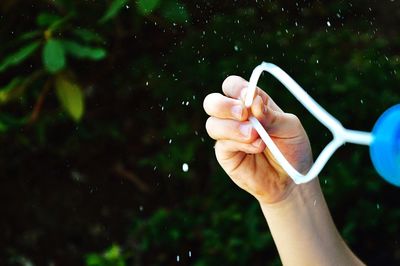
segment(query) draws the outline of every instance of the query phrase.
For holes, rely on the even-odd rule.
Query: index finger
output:
[[[239,76],[232,75],[227,77],[224,81],[222,85],[222,89],[224,94],[229,97],[237,99],[240,99],[242,95],[246,95],[243,91],[247,89],[249,82]],[[257,86],[255,96],[259,95],[262,99],[262,100],[266,106],[267,105],[272,109],[276,111],[282,112],[281,108],[277,105],[267,93],[258,87]]]

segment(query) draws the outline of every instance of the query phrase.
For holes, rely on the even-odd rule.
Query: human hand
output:
[[[256,131],[248,120],[250,114],[258,119],[282,153],[297,171],[304,174],[309,170],[312,164],[312,156],[311,149],[307,135],[299,120],[295,115],[283,112],[265,92],[258,88],[252,106],[247,109],[244,105],[245,88],[248,86],[248,82],[237,76],[229,76],[223,83],[222,87],[224,95],[217,93],[209,94],[205,99],[203,105],[206,112],[210,116],[207,121],[206,128],[210,137],[216,140],[215,151],[218,162],[234,182],[240,187],[251,194],[259,201],[265,203],[272,203],[280,201],[289,194],[294,182],[280,166],[266,147]]]

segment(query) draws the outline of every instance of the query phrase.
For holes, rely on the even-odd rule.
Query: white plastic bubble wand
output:
[[[396,105],[383,114],[376,124],[372,133],[347,129],[343,127],[341,123],[323,108],[312,98],[307,94],[301,86],[279,67],[271,63],[264,62],[254,69],[249,81],[249,85],[245,100],[246,107],[249,108],[252,104],[256,90],[258,80],[263,71],[267,71],[280,81],[296,98],[302,105],[324,125],[330,130],[333,135],[333,139],[323,150],[307,174],[304,175],[298,172],[285,158],[259,121],[254,117],[248,118],[276,160],[292,179],[297,184],[308,182],[317,176],[321,171],[329,159],[338,148],[346,142],[370,146],[371,158],[377,171],[388,181],[393,184],[400,186],[400,105]]]

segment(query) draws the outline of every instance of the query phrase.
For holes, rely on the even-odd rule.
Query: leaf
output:
[[[62,43],[64,48],[67,53],[77,58],[81,58],[95,60],[99,60],[103,59],[106,55],[106,50],[102,48],[99,48],[82,45],[76,42],[72,41],[64,40]]]
[[[89,266],[99,266],[104,264],[103,260],[101,256],[94,253],[92,253],[86,256],[86,265]]]
[[[4,113],[0,113],[0,133],[1,133],[5,132],[11,128],[16,128],[21,126],[27,123],[28,121],[27,117],[20,117],[22,118],[12,116],[9,114],[2,112]]]
[[[98,33],[88,29],[84,28],[79,28],[72,31],[74,35],[78,37],[84,41],[89,43],[90,42],[102,43],[106,41],[98,34]]]
[[[34,53],[39,46],[40,45],[38,41],[37,41],[23,47],[21,49],[5,58],[4,60],[0,62],[0,72],[2,72],[8,68],[12,66],[16,65],[22,62]]]
[[[2,121],[0,119],[0,133],[3,133],[7,131],[9,127]]]
[[[41,31],[35,30],[37,31],[32,31],[26,32],[21,34],[18,38],[19,41],[23,41],[32,39],[36,37],[39,37],[41,33]]]
[[[21,77],[15,77],[15,78],[11,80],[8,84],[1,88],[0,89],[0,103],[4,103],[8,101],[12,96],[14,89],[21,85],[21,84],[23,80]]]
[[[36,21],[37,25],[41,27],[45,27],[49,26],[62,19],[60,16],[54,14],[46,13],[42,13],[37,16]]]
[[[61,70],[65,67],[66,62],[65,57],[65,51],[63,47],[62,42],[59,40],[52,39],[48,40],[44,47],[43,52],[43,58],[42,56],[43,63],[47,71],[51,73],[55,73]]]
[[[58,20],[54,21],[55,22],[48,26],[48,30],[50,30],[52,32],[56,31],[61,28],[71,19],[76,16],[76,13],[72,12],[69,13],[69,14],[63,17]]]
[[[164,17],[169,20],[173,22],[182,23],[186,22],[189,18],[189,16],[185,6],[182,4],[178,2],[173,1],[171,2],[166,2],[161,9],[161,12]]]
[[[81,118],[84,112],[84,100],[82,91],[78,84],[65,77],[60,75],[56,79],[55,84],[57,96],[60,102],[64,109],[70,116],[74,121],[78,122]]]
[[[161,0],[138,0],[137,2],[137,6],[139,10],[139,12],[143,14],[144,15],[146,15],[154,11],[157,6],[159,5],[160,1]]]
[[[121,252],[120,247],[114,244],[104,253],[104,258],[106,258],[108,260],[115,260],[120,258],[121,256]]]
[[[113,18],[118,14],[121,9],[128,1],[129,0],[114,0],[103,16],[99,21],[99,23],[104,23]]]

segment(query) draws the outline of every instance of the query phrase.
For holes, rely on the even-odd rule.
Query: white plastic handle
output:
[[[309,171],[306,175],[299,173],[286,159],[275,144],[259,121],[254,117],[248,118],[274,157],[281,166],[293,180],[296,184],[305,183],[316,177],[321,171],[334,152],[342,145],[346,142],[364,145],[369,145],[372,141],[372,134],[367,132],[345,129],[340,122],[319,105],[316,101],[307,94],[302,87],[298,84],[285,72],[277,66],[271,63],[264,62],[254,69],[250,78],[249,85],[246,96],[245,103],[247,109],[252,105],[256,90],[258,80],[263,71],[269,72],[285,86],[308,111],[318,120],[331,131],[333,135],[333,139],[322,151]]]

